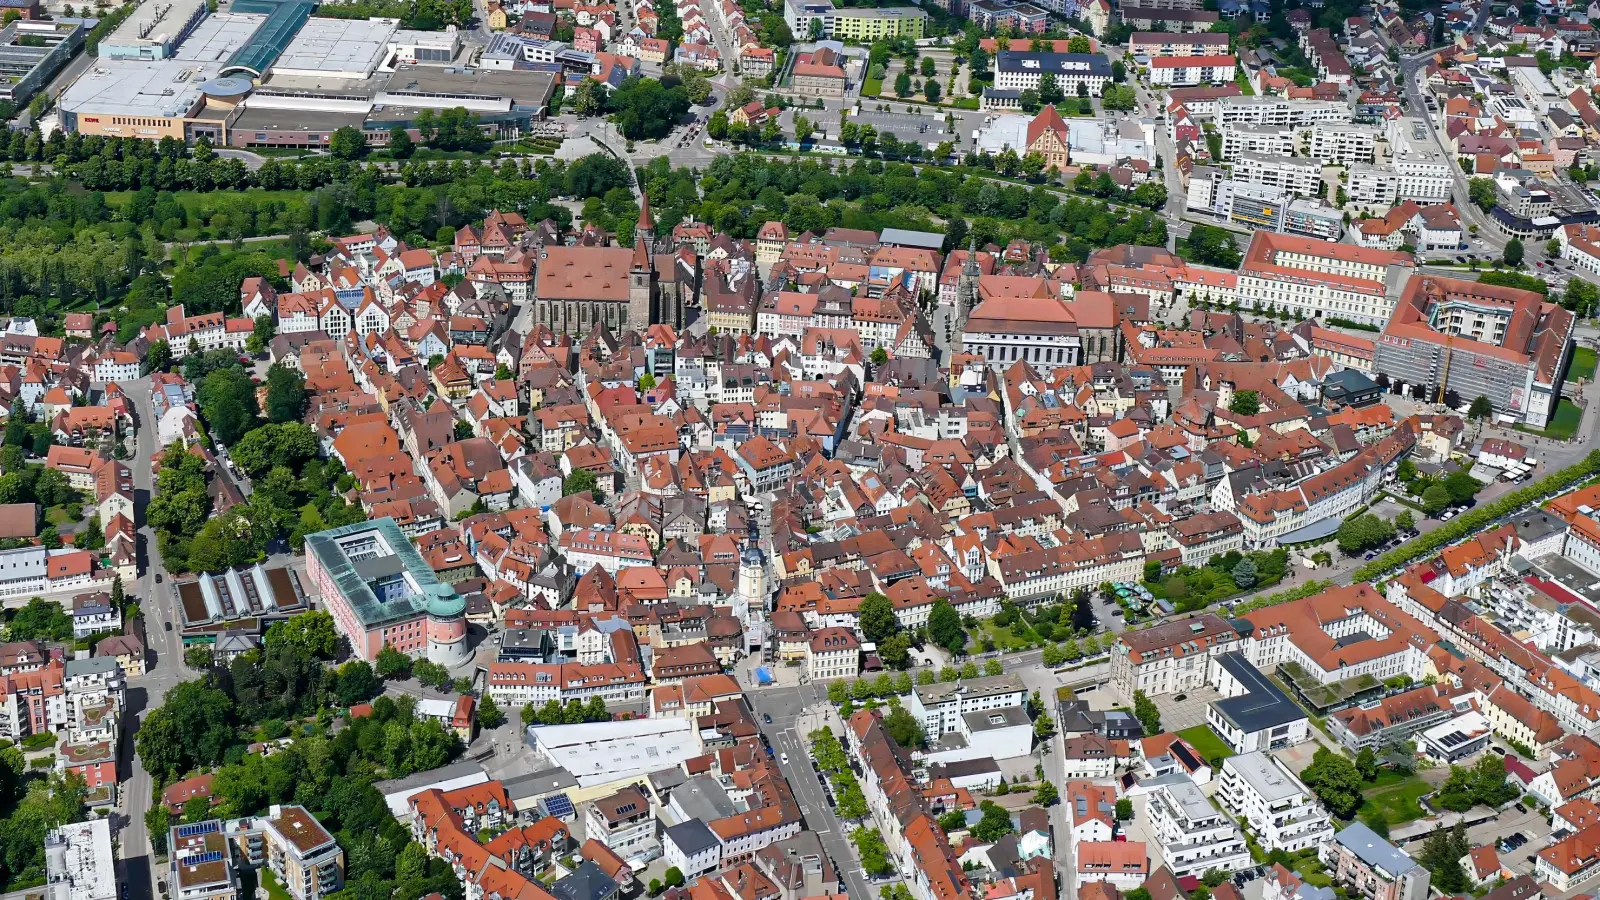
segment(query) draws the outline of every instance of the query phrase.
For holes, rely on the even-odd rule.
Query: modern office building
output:
[[[1021,705],[1027,698],[1027,690],[1018,676],[1007,674],[955,682],[916,686],[907,709],[923,724],[924,731],[932,738],[960,729],[962,714],[985,711]]]
[[[1412,278],[1376,345],[1376,368],[1394,380],[1424,388],[1429,400],[1436,398],[1441,387],[1466,402],[1483,395],[1491,401],[1498,417],[1543,428],[1554,415],[1573,348],[1574,315],[1535,292],[1434,276]]]
[[[1304,711],[1238,651],[1216,655],[1209,662],[1209,681],[1223,697],[1207,705],[1207,722],[1238,753],[1275,750],[1310,740],[1309,721]]]
[[[18,20],[0,28],[0,100],[22,106],[61,69],[84,44],[89,30],[95,19],[63,18],[49,20]]]
[[[1334,836],[1329,813],[1280,760],[1263,751],[1254,751],[1228,758],[1223,764],[1217,780],[1217,798],[1229,811],[1242,818],[1265,851],[1282,850],[1293,853],[1316,847]]]
[[[1229,158],[1234,179],[1281,189],[1302,197],[1317,196],[1323,181],[1322,166],[1315,160],[1299,157],[1244,152]]]
[[[393,519],[386,517],[316,533],[306,538],[307,578],[360,659],[373,660],[385,645],[446,666],[457,666],[469,658],[464,600],[448,585],[441,582]]]

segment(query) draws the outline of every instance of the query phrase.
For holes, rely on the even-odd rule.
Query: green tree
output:
[[[328,146],[331,154],[338,159],[349,160],[359,159],[366,151],[366,145],[365,138],[361,130],[351,126],[342,126],[334,131],[330,137]]]
[[[302,649],[317,659],[327,660],[335,658],[340,641],[332,616],[326,611],[314,610],[298,614],[270,627],[265,636],[264,645],[269,648],[280,644]]]
[[[1480,395],[1472,401],[1468,414],[1469,418],[1477,420],[1487,419],[1493,415],[1493,406],[1490,400],[1486,396]]]
[[[911,640],[909,635],[902,631],[892,634],[878,645],[878,654],[882,663],[892,669],[903,670],[909,667],[911,660],[909,653],[911,648]]]
[[[12,641],[34,640],[65,641],[72,638],[73,628],[71,616],[65,611],[60,603],[36,597],[30,600],[23,608],[16,610],[10,622],[9,636]]]
[[[1520,239],[1512,238],[1505,246],[1503,258],[1506,265],[1513,268],[1521,266],[1524,258],[1524,247]]]
[[[909,69],[902,68],[895,77],[893,88],[896,95],[901,98],[909,97],[912,93],[912,78]]]
[[[1251,390],[1242,390],[1234,393],[1229,409],[1235,414],[1247,417],[1257,415],[1261,410],[1258,392]]]
[[[1032,801],[1038,805],[1047,807],[1057,802],[1059,795],[1056,786],[1051,782],[1047,780],[1040,783],[1033,796]]]
[[[1115,811],[1115,816],[1118,821],[1128,821],[1132,819],[1134,814],[1133,805],[1131,799],[1125,797],[1117,799]]]
[[[961,624],[960,616],[946,599],[941,598],[935,601],[930,611],[927,627],[929,638],[936,644],[953,653],[957,653],[964,649],[966,641],[966,634]]]
[[[1403,510],[1393,520],[1395,528],[1400,531],[1409,531],[1415,528],[1415,520],[1413,514],[1408,510]]]
[[[255,318],[251,336],[247,340],[245,347],[246,352],[252,355],[264,353],[275,333],[275,323],[273,317],[269,314],[264,314]]]
[[[266,409],[268,421],[277,424],[301,421],[305,416],[307,397],[304,374],[299,370],[276,362],[268,369],[267,378]]]
[[[1087,54],[1092,52],[1091,42],[1087,36],[1081,35],[1076,35],[1069,40],[1067,52],[1075,54]]]
[[[1452,503],[1458,505],[1467,504],[1483,486],[1466,472],[1458,469],[1446,476],[1442,483],[1449,494]]]
[[[200,410],[216,438],[224,445],[231,445],[248,432],[260,424],[259,412],[254,383],[241,368],[231,367],[211,372],[200,385],[196,395]]]
[[[667,888],[681,887],[685,882],[685,880],[682,870],[675,866],[667,869],[663,877],[663,882]]]
[[[1423,493],[1421,499],[1424,511],[1428,516],[1434,516],[1444,511],[1451,503],[1451,496],[1447,488],[1442,484],[1436,483],[1429,486]]]
[[[1375,781],[1378,771],[1376,755],[1371,747],[1363,747],[1356,757],[1355,766],[1362,781],[1369,782]]]
[[[908,749],[921,749],[926,746],[926,737],[921,724],[907,709],[897,704],[882,721],[886,733],[900,745]]]
[[[1345,819],[1351,818],[1364,801],[1361,791],[1361,776],[1355,764],[1345,756],[1331,752],[1326,747],[1318,749],[1314,755],[1312,764],[1301,773],[1301,779],[1335,815]]]
[[[587,492],[598,501],[603,499],[604,495],[601,491],[596,477],[593,472],[583,469],[575,469],[563,480],[563,497]]]
[[[982,816],[979,822],[970,829],[973,836],[983,842],[991,844],[1015,830],[1008,812],[994,801],[986,800],[979,804]]]
[[[399,159],[405,159],[410,157],[414,151],[414,142],[405,126],[397,125],[391,128],[388,149],[392,156]]]
[[[1004,665],[997,659],[989,659],[984,664],[984,675],[991,677],[1002,675],[1004,672]]]
[[[1245,557],[1233,568],[1230,574],[1235,584],[1242,590],[1247,590],[1255,585],[1258,579],[1258,575],[1256,565],[1253,559],[1249,557]]]
[[[1160,713],[1154,702],[1141,690],[1136,690],[1134,694],[1134,704],[1133,709],[1134,715],[1140,722],[1145,735],[1152,736],[1162,733]]]
[[[920,71],[923,78],[927,79],[932,78],[936,75],[937,69],[936,64],[932,57],[926,56],[921,58]]]
[[[1490,211],[1497,203],[1496,189],[1493,179],[1486,177],[1482,178],[1473,178],[1469,180],[1469,197],[1472,203],[1485,212]]]
[[[884,641],[900,627],[892,604],[887,596],[878,592],[871,592],[863,599],[859,608],[859,621],[862,634],[865,639],[875,643]]]

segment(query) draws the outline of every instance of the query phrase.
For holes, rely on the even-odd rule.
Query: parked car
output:
[[[773,720],[770,714],[763,713],[763,719],[766,724],[771,724]]]

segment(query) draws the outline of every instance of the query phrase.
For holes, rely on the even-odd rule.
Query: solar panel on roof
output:
[[[186,864],[197,865],[221,861],[225,855],[220,851],[209,851],[185,860]]]
[[[178,827],[178,837],[185,838],[208,833],[217,830],[217,823],[214,819],[201,822],[182,825]]]
[[[546,809],[547,814],[554,817],[561,818],[575,814],[574,806],[566,794],[560,793],[547,798],[542,801]]]

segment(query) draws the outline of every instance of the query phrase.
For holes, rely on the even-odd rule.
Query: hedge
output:
[[[1593,450],[1581,462],[1548,476],[1536,483],[1515,491],[1490,504],[1475,509],[1431,532],[1412,540],[1357,569],[1353,575],[1353,582],[1371,581],[1478,531],[1494,520],[1538,503],[1563,492],[1575,484],[1600,473],[1600,450]]]
[[[1332,581],[1311,581],[1296,587],[1268,596],[1259,598],[1234,606],[1231,614],[1237,616],[1260,609],[1298,600],[1318,594],[1335,585]]]

